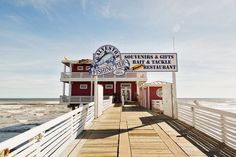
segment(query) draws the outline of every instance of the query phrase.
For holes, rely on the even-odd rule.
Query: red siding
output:
[[[114,86],[113,82],[99,82],[98,84],[102,85],[103,87],[104,96],[113,96],[114,90]],[[105,86],[107,84],[112,84],[113,86],[113,88],[111,89],[106,89]]]
[[[136,82],[117,82],[116,85],[116,95],[118,99],[119,103],[121,100],[121,94],[120,96],[121,92],[121,83],[131,83],[131,97],[132,101],[137,101],[137,91]]]
[[[91,83],[89,82],[73,82],[72,85],[72,90],[71,95],[74,96],[90,96],[91,92],[90,94],[91,88]],[[80,84],[87,84],[88,88],[86,89],[80,89]]]
[[[150,92],[150,107],[148,108],[152,109],[152,100],[162,100],[162,97],[158,97],[156,94],[157,89],[161,88],[163,87],[149,87],[149,92],[150,90],[149,94]]]
[[[72,85],[72,96],[90,96],[91,94],[91,83],[89,82],[73,82]],[[121,95],[121,83],[131,83],[131,97],[132,101],[137,101],[137,91],[136,82],[116,82],[116,93],[115,98],[116,96],[116,101],[120,102],[121,100],[120,93]],[[113,96],[114,92],[114,82],[99,82],[97,83],[103,85],[104,92],[104,96]],[[87,84],[88,88],[89,89],[80,89],[80,84]],[[113,84],[113,89],[105,89],[105,85],[108,84]],[[93,85],[93,89],[95,89],[94,88],[94,84]],[[95,90],[93,90],[93,95],[94,93],[94,91]]]
[[[86,70],[86,66],[90,66],[90,64],[72,64],[72,72],[87,72],[90,70]],[[83,66],[83,70],[78,70],[77,67],[79,66]]]

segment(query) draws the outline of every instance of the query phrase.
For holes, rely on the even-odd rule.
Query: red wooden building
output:
[[[64,70],[61,74],[61,82],[63,82],[63,94],[61,97],[61,103],[67,103],[71,105],[77,105],[93,101],[94,89],[94,76],[89,74],[90,65],[92,64],[92,60],[88,59],[83,59],[81,60],[63,60],[62,62],[64,65]],[[127,72],[123,75],[119,76],[113,75],[113,73],[98,76],[98,84],[103,85],[104,92],[104,96],[114,96],[114,100],[117,102],[121,102],[121,95],[124,95],[125,101],[129,102],[130,101],[136,101],[139,94],[139,89],[141,85],[147,81],[147,77],[146,73],[136,72]]]

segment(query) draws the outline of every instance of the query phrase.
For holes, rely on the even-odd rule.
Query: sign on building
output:
[[[111,45],[104,45],[97,49],[93,56],[93,62],[95,62],[91,65],[90,72],[93,75],[102,75],[110,73],[112,73],[115,75],[123,75],[126,71],[145,72],[176,72],[178,71],[177,62],[177,54],[175,53],[120,53],[120,51],[115,47]]]
[[[121,54],[122,58],[123,58],[129,61],[130,65],[129,71],[144,72],[176,72],[178,71],[177,58],[177,54],[175,53],[123,53]]]

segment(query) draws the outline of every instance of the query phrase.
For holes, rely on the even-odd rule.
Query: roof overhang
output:
[[[65,58],[65,59],[61,61],[61,62],[67,66],[70,66],[70,64],[82,64],[80,65],[85,64],[91,64],[94,62],[90,59],[86,59],[76,60],[69,60]]]

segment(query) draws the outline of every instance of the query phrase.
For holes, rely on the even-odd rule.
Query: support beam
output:
[[[66,72],[66,65],[64,63],[64,72]]]
[[[71,98],[72,88],[72,83],[73,82],[69,81],[69,104],[71,102]],[[70,62],[69,69],[70,67],[70,72],[72,72],[72,64]]]
[[[114,81],[114,85],[113,89],[114,87],[114,92],[112,93],[116,93],[116,81]]]
[[[96,74],[94,77],[94,105],[95,107],[94,108],[95,112],[93,113],[95,113],[94,117],[97,118],[98,118],[98,77]]]
[[[136,81],[136,86],[137,94],[139,97],[139,86],[138,81]]]
[[[147,94],[148,98],[148,100],[147,98],[148,102],[147,105],[148,103],[148,107],[146,108],[151,109],[150,104],[150,87],[149,86],[147,87],[148,93],[147,91],[148,95]]]
[[[93,90],[93,81],[91,81],[91,89],[90,96],[92,102]]]
[[[177,101],[176,97],[177,99],[176,84],[176,73],[174,72],[172,72],[172,84],[173,82],[172,87],[172,93],[173,99],[172,97],[173,103],[173,118],[176,119],[178,118],[178,108]]]
[[[63,96],[65,96],[65,82],[63,82]]]

